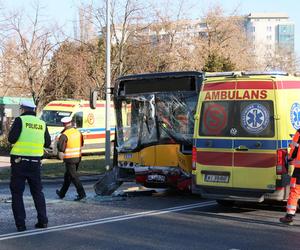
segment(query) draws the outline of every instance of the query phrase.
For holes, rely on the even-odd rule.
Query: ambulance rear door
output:
[[[234,153],[234,138],[230,135],[230,130],[233,126],[234,118],[233,114],[234,108],[234,101],[229,99],[229,97],[234,97],[235,87],[236,83],[235,79],[225,79],[214,82],[205,84],[201,92],[201,107],[198,133],[199,137],[195,139],[195,142],[197,150],[197,163],[199,173],[197,175],[196,184],[213,188],[224,187],[231,188],[233,183],[232,173],[233,169]]]
[[[267,190],[275,191],[276,185],[277,136],[275,121],[276,113],[274,83],[272,79],[268,78],[257,78],[250,79],[245,78],[241,80],[237,80],[235,100],[230,109],[232,112],[229,118],[234,120],[232,126],[229,130],[230,135],[233,139],[233,146],[234,152],[233,156],[232,187],[251,192],[251,190],[258,194],[260,189],[262,194]]]

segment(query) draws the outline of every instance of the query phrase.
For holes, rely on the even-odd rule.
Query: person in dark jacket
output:
[[[58,154],[62,156],[65,166],[66,170],[64,176],[64,181],[62,186],[60,190],[56,190],[56,194],[62,199],[64,198],[68,190],[71,183],[73,183],[76,188],[78,194],[74,201],[79,201],[86,197],[86,194],[78,176],[77,172],[81,158],[81,149],[84,143],[83,137],[79,130],[72,126],[72,117],[65,117],[60,121],[64,124],[64,129],[61,133],[58,143]]]
[[[13,145],[10,154],[11,170],[10,187],[12,198],[12,208],[16,226],[18,231],[25,231],[26,227],[25,220],[26,216],[23,199],[23,193],[25,189],[25,182],[27,180],[37,213],[37,222],[35,225],[36,228],[46,228],[48,223],[45,198],[42,189],[41,177],[40,173],[41,165],[41,160],[44,153],[44,147],[49,147],[51,143],[51,139],[45,122],[36,117],[35,106],[32,102],[21,102],[21,116],[16,118],[10,130],[8,137],[8,141]]]

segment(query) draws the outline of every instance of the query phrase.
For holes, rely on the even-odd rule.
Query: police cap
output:
[[[22,100],[20,103],[20,107],[23,109],[28,109],[33,110],[37,107],[36,106],[33,102],[25,100]]]
[[[61,120],[62,123],[65,124],[69,123],[73,120],[72,119],[71,117],[63,117]]]

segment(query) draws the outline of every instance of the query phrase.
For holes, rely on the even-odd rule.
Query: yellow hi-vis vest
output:
[[[75,158],[81,157],[81,147],[82,141],[81,143],[82,137],[81,139],[81,134],[78,130],[74,128],[70,128],[63,132],[63,134],[67,136],[68,139],[67,142],[66,148],[64,154],[64,159]]]
[[[44,138],[46,127],[46,123],[35,116],[31,115],[25,115],[20,117],[22,124],[22,129],[18,141],[14,144],[10,153],[12,155],[39,157],[43,156],[44,152],[44,144],[45,140]]]

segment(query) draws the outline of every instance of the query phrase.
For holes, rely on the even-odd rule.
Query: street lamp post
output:
[[[107,171],[110,167],[110,118],[109,113],[110,115],[111,90],[111,67],[110,63],[111,61],[110,54],[111,46],[110,35],[111,37],[110,28],[110,9],[111,5],[110,0],[106,0],[106,93],[105,114],[105,164]]]

